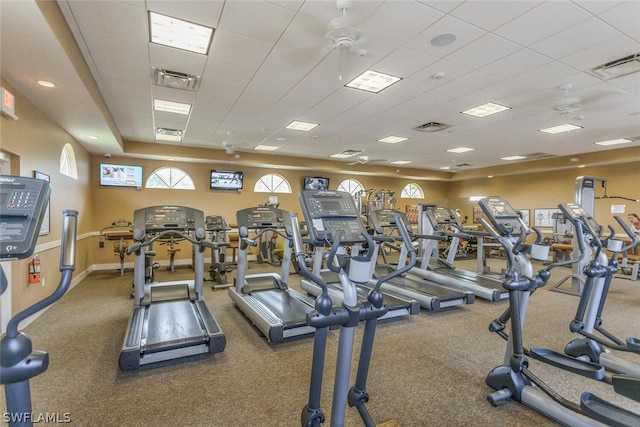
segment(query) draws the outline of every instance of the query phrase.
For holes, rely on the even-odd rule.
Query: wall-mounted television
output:
[[[125,187],[142,188],[143,172],[142,166],[100,163],[100,185],[103,186]]]
[[[315,177],[305,176],[303,182],[303,189],[308,190],[313,190],[317,189],[324,190],[328,189],[329,185],[329,178],[321,177]]]
[[[243,172],[238,171],[211,170],[210,181],[210,190],[235,191],[240,191],[243,187]]]

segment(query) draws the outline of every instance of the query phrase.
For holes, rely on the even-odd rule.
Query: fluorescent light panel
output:
[[[459,147],[447,150],[445,151],[449,152],[458,153],[463,153],[476,150],[474,148],[464,147]]]
[[[526,159],[527,157],[525,156],[515,155],[513,156],[503,157],[499,159],[504,160],[510,161]]]
[[[582,127],[568,123],[566,124],[560,125],[548,128],[542,129],[539,131],[544,132],[550,134],[556,134],[561,133],[568,132],[573,130],[582,129]]]
[[[624,138],[618,138],[620,139],[609,140],[605,141],[595,142],[596,145],[607,146],[617,145],[622,144],[631,143],[632,141],[628,139]]]
[[[154,108],[156,111],[160,111],[179,114],[185,115],[189,115],[191,107],[192,105],[188,104],[164,100],[154,99]]]
[[[370,70],[369,69],[345,85],[348,87],[359,89],[373,93],[377,93],[384,89],[401,80],[401,78],[377,72]]]
[[[298,121],[293,121],[284,128],[288,129],[305,131],[309,131],[318,126],[320,124],[306,122]]]
[[[412,163],[412,161],[398,160],[399,161],[395,161],[391,162],[391,164],[398,165],[403,165]]]
[[[262,145],[257,145],[254,149],[254,150],[263,151],[274,151],[278,149],[279,148],[278,146]]]
[[[498,113],[507,110],[512,109],[509,107],[494,103],[488,103],[463,111],[461,113],[477,117],[484,117]]]
[[[409,139],[409,138],[397,136],[389,136],[378,140],[379,142],[390,143],[388,144],[393,144],[405,141]]]
[[[151,42],[154,43],[185,50],[201,54],[207,54],[211,41],[213,32],[213,28],[203,26],[186,21],[153,12],[149,12],[149,16],[151,37]]]

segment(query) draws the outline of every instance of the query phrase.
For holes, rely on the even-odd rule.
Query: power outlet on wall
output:
[[[41,277],[41,286],[44,287],[45,287],[45,278],[43,277]]]

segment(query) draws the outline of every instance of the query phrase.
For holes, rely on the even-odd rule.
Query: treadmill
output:
[[[458,290],[439,285],[431,280],[403,275],[403,276],[393,278],[383,283],[381,289],[387,293],[417,300],[423,308],[433,311],[454,307],[463,304],[472,304],[475,300],[475,294],[468,290]],[[411,224],[403,212],[391,209],[380,209],[370,212],[369,219],[377,235],[389,235],[384,232],[396,228],[394,214],[400,215],[403,219],[405,224]],[[406,250],[403,245],[397,266],[385,265],[377,266],[373,277],[388,275],[390,271],[404,267],[407,256]],[[414,235],[410,233],[413,237],[425,239],[434,236]]]
[[[314,300],[288,287],[289,270],[291,265],[291,251],[289,247],[291,236],[291,224],[289,212],[270,206],[248,208],[238,211],[236,216],[240,242],[239,243],[237,273],[234,285],[228,289],[229,296],[237,307],[244,313],[270,342],[281,342],[289,338],[314,334],[315,328],[307,325],[306,315],[314,309]],[[255,246],[258,238],[266,232],[274,232],[286,239],[281,266],[282,274],[273,272],[245,274],[248,267],[247,254],[249,245]],[[249,231],[255,232],[254,239],[249,239]]]
[[[477,297],[494,302],[508,299],[509,295],[508,291],[502,287],[502,280],[481,275],[471,271],[458,269],[449,264],[445,267],[439,262],[437,267],[430,264],[433,253],[437,258],[437,246],[428,241],[421,248],[422,261],[421,265],[410,270],[411,274],[427,279],[442,285],[456,289],[472,291]],[[459,238],[462,234],[453,232],[452,229],[461,230],[461,226],[454,211],[450,209],[422,203],[420,218],[420,233],[431,235],[443,235]]]
[[[135,244],[127,249],[128,253],[135,252],[134,271],[134,307],[127,328],[119,359],[119,365],[122,370],[134,370],[143,365],[206,353],[212,354],[225,350],[226,339],[213,314],[203,298],[204,255],[205,247],[215,248],[215,244],[206,240],[205,222],[203,212],[192,208],[180,206],[152,206],[134,211],[133,235]],[[186,280],[145,283],[145,247],[150,247],[156,240],[172,236],[183,238],[193,244],[195,280]]]

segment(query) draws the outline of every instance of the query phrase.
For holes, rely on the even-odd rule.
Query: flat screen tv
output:
[[[210,190],[235,191],[240,191],[243,187],[243,172],[238,171],[211,170],[210,181]]]
[[[317,189],[324,190],[328,189],[329,185],[329,178],[321,177],[312,177],[308,176],[304,178],[303,185],[303,189],[308,190],[313,190]]]
[[[103,186],[125,187],[142,188],[143,172],[142,166],[100,163],[100,185]]]

